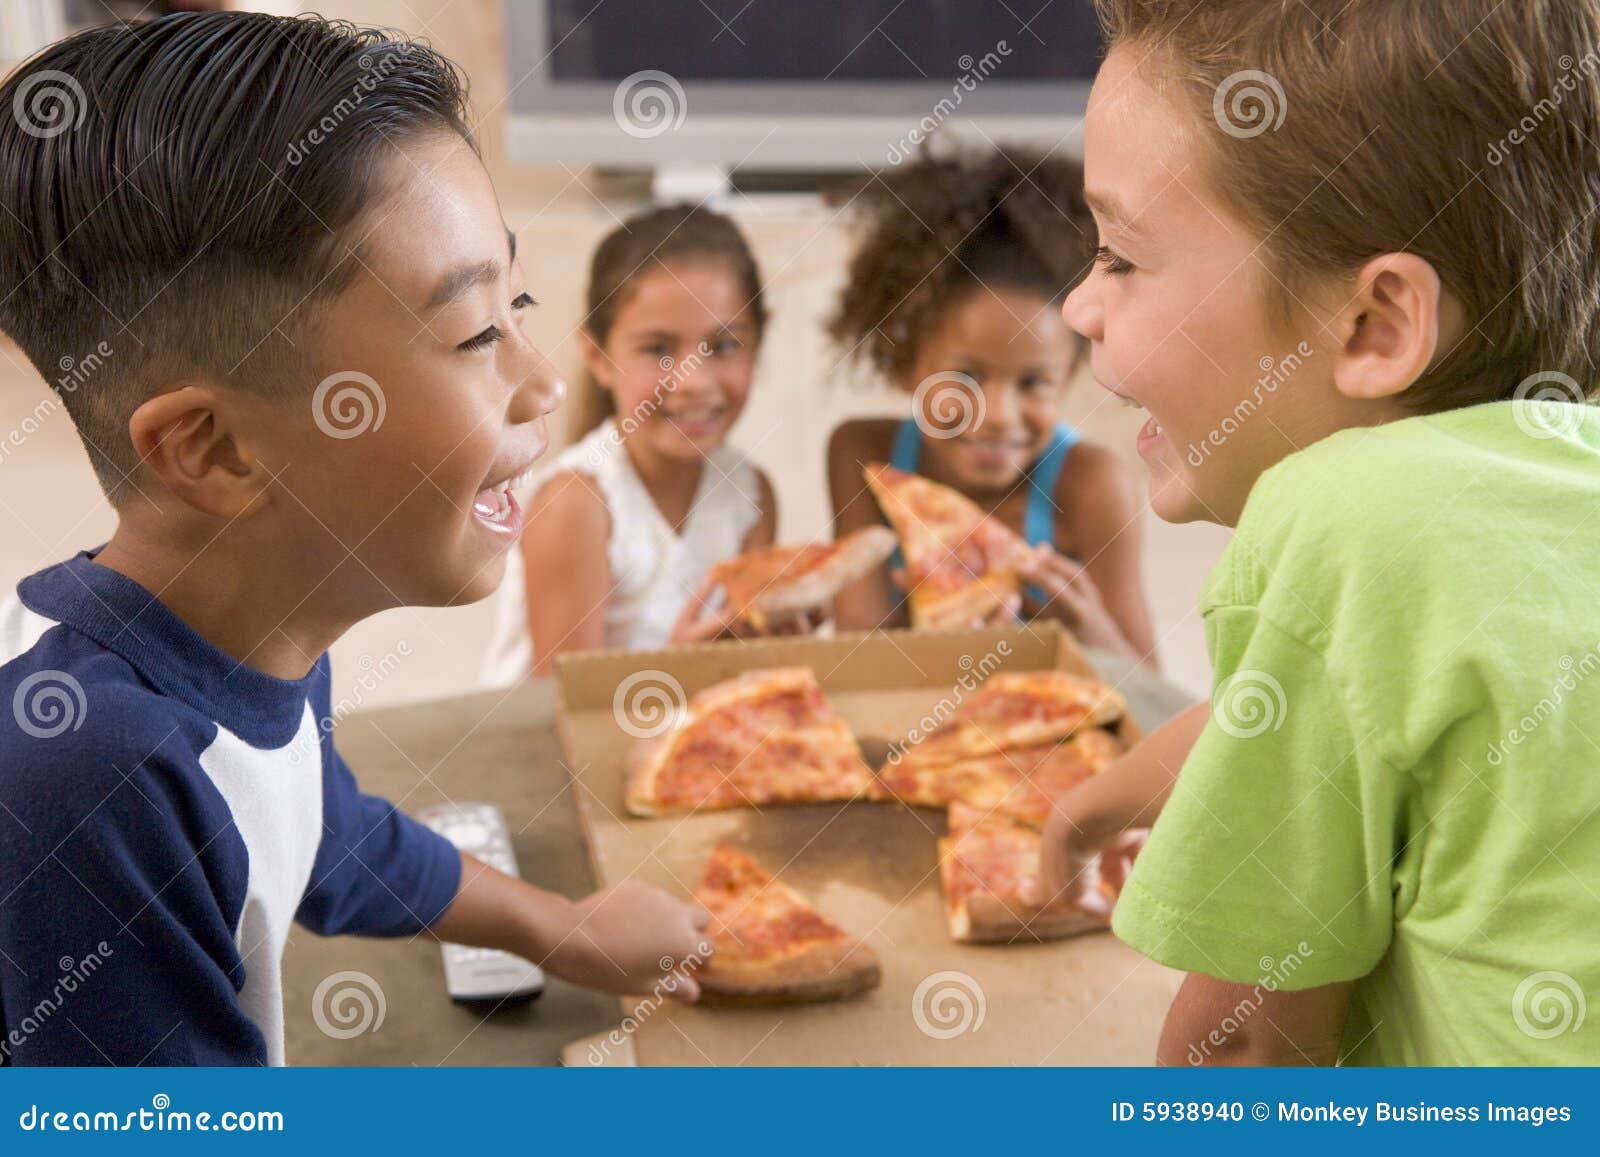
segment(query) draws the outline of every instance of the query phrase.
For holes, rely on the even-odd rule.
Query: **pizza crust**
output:
[[[881,968],[875,953],[861,941],[846,939],[811,943],[795,953],[772,960],[751,960],[715,955],[695,974],[702,988],[703,1004],[752,1007],[815,1002],[842,999],[880,986]]]
[[[747,607],[747,616],[758,622],[791,618],[826,606],[841,590],[864,577],[887,560],[897,544],[896,535],[886,527],[872,526],[854,532],[835,544],[839,549],[822,565],[801,577],[777,580]]]
[[[914,587],[910,593],[911,608],[914,625],[919,628],[940,629],[968,627],[988,621],[1020,594],[1021,586],[1015,574],[1009,571],[997,571],[980,577],[953,591],[942,594],[931,593],[923,586]]]
[[[947,924],[952,939],[960,943],[983,944],[1006,944],[1018,942],[1042,942],[1106,930],[1110,920],[1089,913],[1074,905],[1035,906],[1024,903],[1020,897],[1001,897],[981,891],[946,903]],[[957,859],[954,839],[947,837],[938,840],[941,885],[946,897],[954,896]]]

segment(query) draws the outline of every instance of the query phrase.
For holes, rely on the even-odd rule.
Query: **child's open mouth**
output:
[[[472,513],[479,523],[495,534],[509,538],[515,538],[523,528],[522,510],[514,495],[515,490],[527,484],[533,477],[533,467],[528,468],[520,474],[481,491],[475,496],[472,507]]]

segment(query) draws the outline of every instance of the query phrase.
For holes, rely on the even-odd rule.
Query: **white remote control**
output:
[[[544,975],[539,967],[509,952],[445,943],[442,950],[447,990],[452,999],[464,1003],[510,1004],[532,1000],[544,990]],[[509,835],[499,808],[487,803],[453,803],[426,808],[418,814],[421,822],[450,841],[456,848],[511,876],[519,875]]]

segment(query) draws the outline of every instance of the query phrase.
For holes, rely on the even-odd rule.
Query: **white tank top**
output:
[[[607,553],[613,585],[604,610],[604,645],[609,648],[650,649],[666,646],[676,621],[714,564],[741,553],[745,538],[760,519],[761,487],[755,470],[733,449],[722,446],[708,454],[696,494],[681,534],[667,522],[636,472],[611,419],[557,455],[543,473],[542,487],[556,474],[582,472],[596,482],[611,517]],[[526,615],[525,572],[520,546],[510,552],[505,577],[496,598],[495,628],[483,672],[485,683],[504,687],[528,675],[534,662]]]

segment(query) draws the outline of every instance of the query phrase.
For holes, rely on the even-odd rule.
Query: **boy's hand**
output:
[[[1066,902],[1101,918],[1108,918],[1116,895],[1120,893],[1135,858],[1144,845],[1148,832],[1143,830],[1124,832],[1102,847],[1091,846],[1079,837],[1061,809],[1053,809],[1042,836],[1040,872],[1034,884],[1033,893],[1023,898],[1038,907]]]
[[[1084,567],[1060,554],[1047,544],[1041,544],[1018,561],[1017,570],[1026,579],[1045,594],[1047,600],[1036,609],[1058,613],[1083,645],[1138,657],[1104,603],[1098,588]]]
[[[575,922],[560,944],[553,948],[546,964],[553,973],[575,983],[617,995],[645,994],[672,976],[671,994],[689,1002],[699,999],[700,989],[691,972],[710,957],[711,945],[706,930],[710,915],[701,905],[686,903],[649,884],[628,880],[592,895],[574,904]]]

